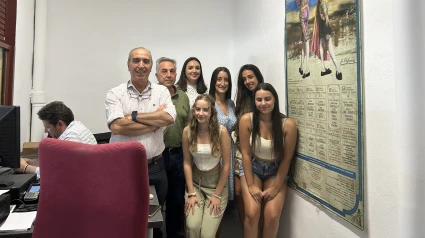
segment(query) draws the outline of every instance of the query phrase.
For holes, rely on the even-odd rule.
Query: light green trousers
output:
[[[219,226],[228,202],[228,194],[227,181],[222,191],[221,198],[221,212],[218,216],[214,216],[214,213],[210,215],[210,209],[208,206],[209,200],[214,192],[218,183],[221,171],[222,170],[208,171],[209,172],[201,171],[195,167],[197,166],[193,164],[192,170],[192,174],[194,190],[199,201],[200,205],[195,207],[194,216],[191,211],[190,213],[186,218],[187,238],[215,238],[216,233]],[[187,200],[187,191],[185,196]]]

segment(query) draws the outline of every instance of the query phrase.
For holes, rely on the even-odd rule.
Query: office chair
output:
[[[147,237],[149,198],[149,191],[147,161],[145,148],[138,142],[124,142],[108,144],[92,145],[46,138],[39,144],[39,163],[41,175],[40,181],[41,185],[40,196],[34,230],[33,237],[38,238],[60,238],[127,237]]]

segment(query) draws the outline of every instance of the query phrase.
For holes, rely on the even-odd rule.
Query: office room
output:
[[[183,63],[188,57],[195,56],[201,61],[205,82],[209,88],[212,71],[217,67],[224,66],[230,70],[232,83],[232,99],[235,100],[238,70],[242,65],[250,63],[260,68],[266,82],[271,83],[279,95],[280,111],[286,114],[285,41],[285,0],[230,0],[203,1],[187,0],[183,1],[161,0],[156,1],[134,0],[114,1],[106,0],[21,0],[17,2],[13,95],[13,105],[20,105],[21,123],[21,142],[40,141],[43,137],[44,128],[36,113],[43,105],[52,101],[62,101],[71,108],[77,120],[81,121],[95,134],[109,131],[106,123],[105,108],[105,97],[108,90],[129,80],[127,61],[129,51],[136,47],[144,47],[150,50],[154,61],[160,57],[168,57],[177,60],[177,80]],[[419,159],[424,150],[413,142],[422,139],[424,110],[422,104],[425,95],[417,91],[425,90],[423,81],[413,82],[414,78],[424,74],[423,44],[414,44],[424,37],[423,28],[404,28],[401,24],[424,20],[408,13],[418,11],[395,1],[360,1],[362,59],[364,118],[364,230],[358,229],[291,188],[287,189],[277,237],[424,237],[425,231],[423,226],[425,209],[420,203],[424,198],[424,181],[416,177],[418,168],[424,168],[424,162]],[[229,203],[231,212],[224,215],[222,237],[242,236],[242,227],[233,204]],[[149,78],[152,83],[156,83],[154,66]],[[415,115],[407,124],[401,115]],[[424,10],[424,3],[417,1],[420,9]],[[235,229],[236,234],[228,230]]]

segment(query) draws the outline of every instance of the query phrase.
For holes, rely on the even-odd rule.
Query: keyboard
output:
[[[0,167],[0,175],[10,175],[14,174],[14,172],[11,168],[5,167]]]

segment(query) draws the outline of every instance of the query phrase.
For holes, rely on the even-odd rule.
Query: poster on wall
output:
[[[363,107],[360,35],[360,17],[358,0],[286,0],[285,30],[287,101],[287,114],[296,121],[298,129],[298,140],[296,152],[290,171],[290,186],[299,192],[360,229],[364,231],[364,224],[363,147]]]

